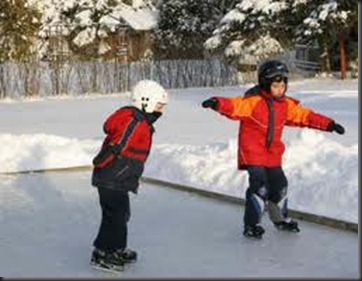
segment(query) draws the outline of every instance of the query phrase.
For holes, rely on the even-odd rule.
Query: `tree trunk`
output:
[[[339,39],[339,51],[340,55],[339,57],[340,67],[341,75],[341,79],[345,79],[346,77],[346,63],[345,46],[345,41],[341,39]]]

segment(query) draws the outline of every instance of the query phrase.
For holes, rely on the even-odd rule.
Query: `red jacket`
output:
[[[217,111],[229,118],[235,120],[240,120],[238,148],[238,165],[239,169],[245,168],[245,165],[255,165],[269,167],[274,167],[281,166],[282,162],[282,156],[285,150],[285,146],[281,139],[283,130],[285,125],[290,126],[307,127],[327,131],[329,126],[333,120],[327,117],[314,112],[311,109],[301,106],[297,100],[285,96],[280,99],[273,99],[270,94],[262,90],[259,94],[254,94],[249,96],[228,98],[216,97],[218,101],[218,106]]]
[[[106,137],[100,150],[93,160],[94,167],[92,177],[92,185],[101,188],[108,188],[136,192],[139,185],[139,181],[144,169],[144,164],[150,152],[152,140],[152,135],[154,130],[145,113],[134,107],[123,107],[112,114],[108,117],[103,126]]]
[[[128,140],[125,144],[123,148],[120,152],[121,155],[135,159],[140,161],[145,162],[150,152],[152,142],[152,138],[153,128],[147,121],[146,116],[136,123],[135,127],[129,133]],[[116,111],[108,117],[103,126],[104,131],[107,135],[104,141],[102,147],[109,144],[114,145],[118,143],[126,134],[127,129],[131,126],[132,121],[135,122],[135,112],[136,108],[125,107]],[[144,113],[139,112],[140,115]]]

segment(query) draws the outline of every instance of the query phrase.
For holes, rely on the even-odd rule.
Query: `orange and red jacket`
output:
[[[126,137],[127,141],[119,154],[143,162],[145,162],[150,152],[152,141],[153,127],[148,122],[146,117],[143,112],[134,107],[124,107],[119,109],[109,116],[103,125],[103,129],[107,136],[103,142],[102,147],[109,145],[116,145],[126,134],[130,134]],[[135,127],[129,130],[132,122],[135,122]],[[136,122],[136,110],[139,117],[140,115],[138,122]]]
[[[218,107],[216,110],[223,115],[234,120],[240,120],[239,134],[238,139],[238,165],[239,169],[244,169],[246,165],[255,165],[269,167],[277,167],[282,165],[282,156],[285,150],[285,146],[281,139],[284,126],[293,126],[313,128],[324,131],[329,130],[329,126],[333,120],[327,117],[312,111],[311,109],[301,106],[297,100],[286,96],[275,100],[271,95],[263,90],[258,92],[261,92],[248,96],[241,96],[229,98],[215,97],[218,101]]]

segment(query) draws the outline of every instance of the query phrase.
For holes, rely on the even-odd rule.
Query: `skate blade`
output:
[[[124,268],[120,266],[106,267],[105,267],[95,264],[90,263],[91,267],[97,270],[100,270],[106,272],[118,274],[122,272],[123,272]]]
[[[300,229],[281,229],[283,228],[279,229],[280,231],[294,233],[299,233],[300,231]]]
[[[249,236],[244,234],[243,236],[248,239],[251,240],[262,240],[263,235],[262,237],[262,235],[258,236]]]
[[[123,260],[123,261],[125,265],[128,264],[132,264],[137,262],[137,260]]]

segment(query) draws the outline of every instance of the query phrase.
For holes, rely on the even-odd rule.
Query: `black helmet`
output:
[[[267,91],[270,91],[270,86],[273,81],[280,81],[284,80],[284,81],[287,85],[289,71],[287,67],[283,62],[276,60],[270,60],[265,62],[259,67],[258,74],[258,80],[259,86]]]

